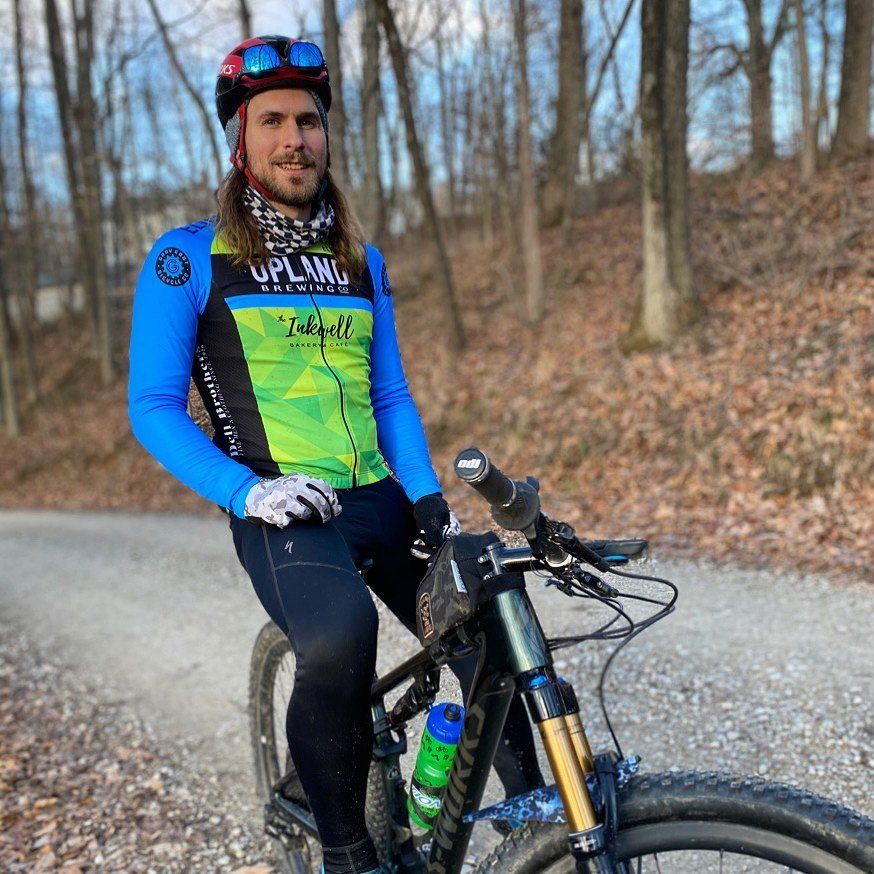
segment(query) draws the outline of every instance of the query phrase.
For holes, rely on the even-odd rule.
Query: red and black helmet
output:
[[[284,85],[295,84],[317,93],[327,113],[331,104],[331,93],[328,70],[321,50],[314,43],[276,35],[249,38],[233,49],[223,61],[216,84],[216,108],[223,129],[247,100],[257,92]]]

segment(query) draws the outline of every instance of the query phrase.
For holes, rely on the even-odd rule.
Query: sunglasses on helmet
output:
[[[242,63],[238,76],[242,74],[256,78],[274,73],[282,67],[298,68],[303,74],[319,72],[325,68],[325,60],[319,47],[313,43],[302,41],[293,42],[283,41],[270,44],[264,44],[249,46],[243,52],[241,57]]]

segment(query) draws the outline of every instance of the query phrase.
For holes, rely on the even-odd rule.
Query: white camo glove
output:
[[[319,517],[323,523],[342,512],[334,489],[323,480],[302,474],[292,474],[273,478],[262,479],[251,488],[245,502],[245,513],[247,518],[257,518],[281,528],[288,526],[293,519],[304,520]]]

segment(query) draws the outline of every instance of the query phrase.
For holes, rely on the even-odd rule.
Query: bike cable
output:
[[[593,640],[616,640],[620,641],[607,658],[601,670],[597,687],[600,710],[616,751],[620,758],[625,758],[607,709],[605,699],[605,684],[608,673],[620,651],[638,635],[674,611],[679,589],[674,583],[666,579],[649,575],[611,569],[610,573],[625,578],[658,583],[668,588],[671,594],[665,601],[633,593],[618,592],[615,597],[607,597],[581,585],[563,581],[562,591],[572,597],[586,597],[597,601],[614,611],[616,615],[592,632],[583,635],[549,638],[548,643],[551,651]],[[659,610],[644,619],[635,620],[616,602],[622,598],[660,606]],[[612,627],[621,620],[625,620],[619,628]]]

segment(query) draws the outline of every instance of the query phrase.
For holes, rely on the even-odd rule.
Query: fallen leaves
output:
[[[202,786],[183,778],[169,751],[160,748],[141,725],[79,683],[70,682],[66,672],[36,656],[31,645],[0,619],[0,822],[0,872],[59,871],[74,874],[98,870],[129,873],[158,870],[162,872],[231,871],[247,865],[260,874],[269,874],[273,868],[259,863],[270,856],[268,841],[257,824],[244,822],[224,809],[213,784]]]

